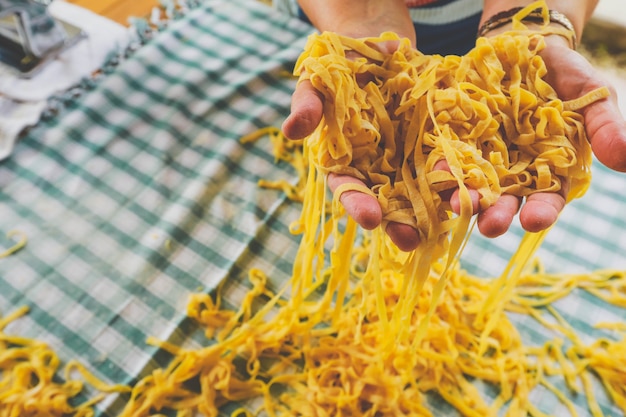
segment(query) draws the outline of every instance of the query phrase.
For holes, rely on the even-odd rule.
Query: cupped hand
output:
[[[603,76],[585,57],[568,47],[561,36],[549,36],[545,38],[547,47],[540,53],[548,69],[546,81],[551,85],[562,100],[573,100],[601,87],[607,87],[611,93],[610,97],[595,102],[582,109],[586,132],[594,153],[598,160],[609,168],[621,172],[626,172],[626,122],[618,106],[617,93],[613,87],[605,80]]]
[[[546,80],[553,88],[561,100],[574,100],[602,87],[607,87],[611,93],[610,98],[597,101],[582,109],[587,136],[597,159],[608,167],[617,171],[626,172],[626,122],[618,106],[616,91],[603,78],[599,71],[583,56],[572,49],[566,39],[556,34],[545,38],[546,46],[540,53],[548,70]],[[565,205],[569,186],[568,178],[561,178],[562,188],[559,192],[542,192],[533,194],[527,197],[523,205],[519,197],[504,194],[494,204],[478,214],[478,227],[482,234],[488,237],[496,237],[507,231],[515,215],[519,210],[519,220],[522,227],[529,232],[538,232],[546,229],[554,224]],[[458,196],[454,193],[451,200],[453,209],[458,212]]]
[[[291,109],[290,113],[282,125],[282,131],[288,139],[302,139],[310,135],[320,123],[323,113],[323,95],[315,89],[307,79],[298,83],[292,96]],[[364,229],[370,230],[380,226],[383,218],[382,210],[376,198],[370,195],[355,190],[343,192],[339,198],[347,213]],[[407,225],[390,221],[385,229],[391,239],[401,250],[408,251],[415,249],[419,243],[419,236],[417,230]],[[368,186],[358,179],[347,175],[341,175],[330,173],[327,180],[330,189],[333,193],[341,185],[347,183]],[[390,53],[397,47],[397,43],[391,42],[378,43],[379,50]]]
[[[553,88],[561,100],[574,100],[602,87],[607,87],[611,93],[610,98],[597,101],[582,109],[587,136],[597,159],[608,167],[617,171],[626,172],[626,122],[618,106],[616,90],[603,78],[601,73],[584,57],[572,49],[566,39],[556,34],[545,38],[546,46],[540,53],[548,70],[546,80]],[[546,229],[554,224],[565,205],[569,184],[568,178],[562,178],[562,190],[557,193],[537,193],[530,195],[520,209],[521,199],[511,195],[502,195],[494,205],[478,214],[478,226],[482,234],[488,237],[495,237],[506,232],[515,214],[519,210],[520,225],[527,231],[536,232]]]

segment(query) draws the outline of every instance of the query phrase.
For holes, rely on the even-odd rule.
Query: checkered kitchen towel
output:
[[[58,118],[39,124],[19,142],[12,157],[0,164],[0,247],[12,245],[4,234],[15,229],[28,235],[27,247],[0,261],[0,310],[5,314],[24,304],[31,306],[31,314],[11,324],[6,331],[47,341],[64,360],[78,359],[106,381],[130,384],[156,367],[165,365],[167,358],[145,343],[148,336],[190,345],[201,343],[192,323],[183,315],[190,292],[210,291],[226,279],[225,297],[234,306],[246,289],[246,274],[252,266],[266,271],[276,287],[289,277],[298,239],[288,233],[288,224],[297,217],[299,208],[276,191],[258,189],[258,179],[295,178],[290,166],[275,163],[268,141],[242,146],[238,138],[266,125],[279,126],[288,111],[294,81],[283,74],[291,70],[312,28],[253,0],[210,1],[173,24],[117,68],[92,91],[70,104]],[[549,271],[583,271],[606,267],[625,267],[626,233],[624,190],[626,179],[597,165],[595,185],[585,198],[570,205],[540,252]],[[508,236],[494,240],[473,238],[463,261],[468,270],[486,276],[498,275],[522,235],[516,226]],[[625,312],[603,305],[591,296],[577,293],[558,306],[566,317],[586,331],[590,320],[626,318]],[[112,396],[98,407],[101,416],[116,416],[125,399]],[[523,334],[534,341],[543,337],[534,323],[518,320]],[[559,408],[552,397],[537,392],[537,400],[548,413]],[[454,415],[433,398],[442,415]],[[581,415],[588,415],[581,398]],[[603,401],[605,411],[613,410]]]

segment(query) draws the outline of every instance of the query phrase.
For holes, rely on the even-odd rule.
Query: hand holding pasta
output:
[[[611,169],[621,172],[626,172],[626,123],[618,106],[616,91],[602,77],[600,73],[581,55],[560,42],[558,37],[548,37],[545,42],[549,45],[540,53],[545,63],[548,71],[545,78],[562,100],[573,100],[591,91],[604,87],[609,89],[611,93],[607,100],[599,100],[581,109],[584,120],[587,135],[594,153],[598,160]]]
[[[483,235],[494,237],[507,231],[524,197],[526,201],[519,214],[521,224],[528,231],[542,231],[554,223],[566,202],[583,194],[590,181],[591,150],[587,136],[598,159],[614,170],[626,170],[626,125],[617,107],[615,97],[588,62],[566,44],[561,36],[524,30],[481,39],[474,49],[464,56],[426,56],[412,48],[410,42],[389,34],[360,41],[327,32],[313,39],[298,63],[297,70],[303,74],[293,98],[292,111],[283,128],[288,137],[310,136],[310,146],[320,146],[318,163],[326,169],[329,187],[342,195],[341,200],[347,212],[365,228],[372,229],[382,224],[396,245],[403,250],[413,250],[433,229],[433,219],[438,218],[443,226],[450,211],[470,210],[479,213],[478,224]],[[381,45],[399,45],[394,52],[376,47]],[[419,184],[420,171],[427,172],[428,182]],[[361,58],[349,59],[356,52]]]

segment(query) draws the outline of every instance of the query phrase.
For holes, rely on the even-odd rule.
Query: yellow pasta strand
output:
[[[17,252],[26,246],[28,239],[26,234],[22,231],[12,230],[7,233],[6,236],[8,239],[12,239],[13,237],[18,236],[19,238],[18,242],[11,247],[0,253],[0,258],[4,258],[13,254]]]

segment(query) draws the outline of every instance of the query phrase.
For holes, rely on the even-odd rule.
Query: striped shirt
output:
[[[419,7],[430,5],[437,2],[439,0],[405,0],[405,4],[410,8]]]
[[[415,27],[418,49],[426,54],[461,55],[470,50],[474,45],[483,5],[483,0],[405,0]]]

